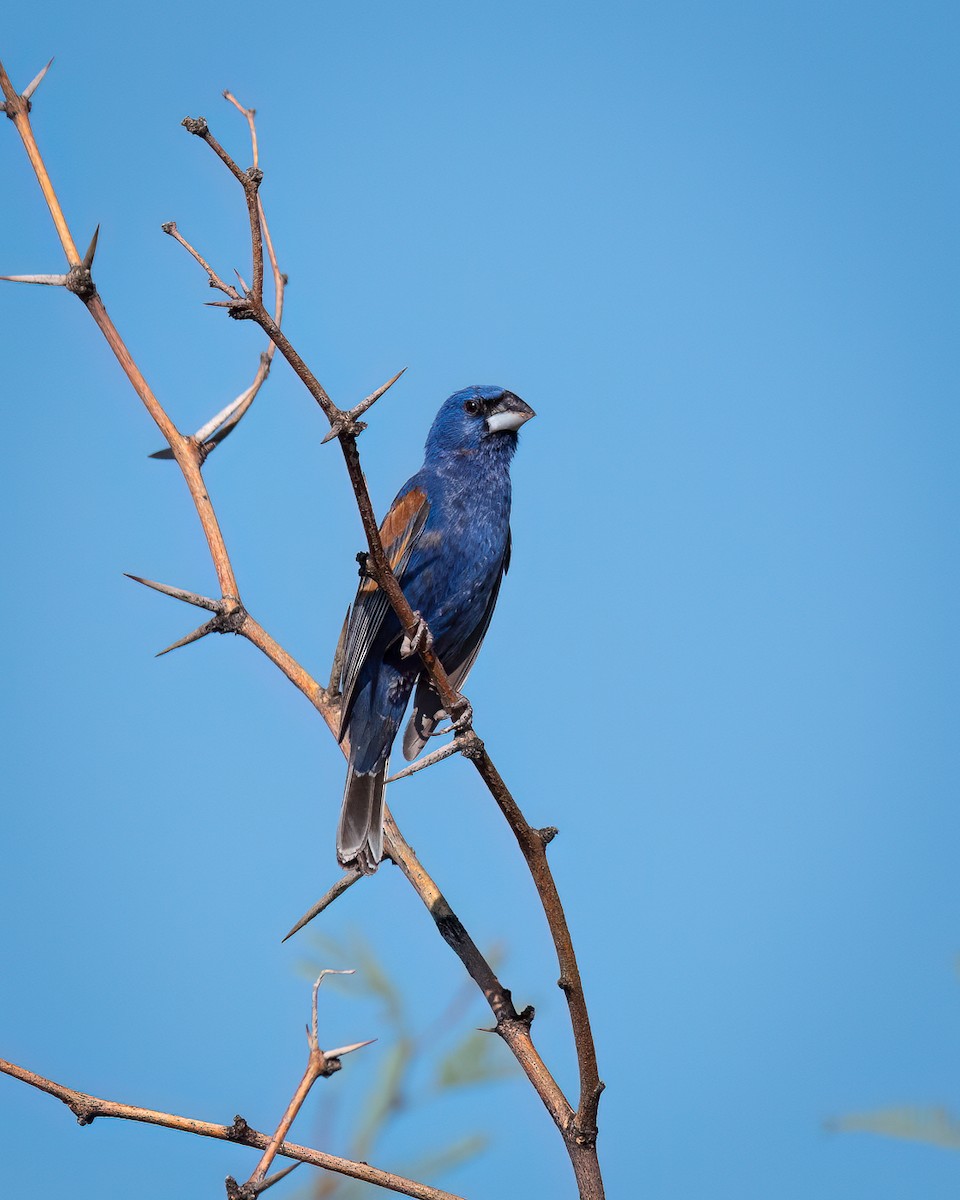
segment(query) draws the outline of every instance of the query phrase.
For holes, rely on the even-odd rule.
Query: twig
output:
[[[71,1089],[0,1058],[0,1072],[47,1093],[62,1101],[74,1113],[80,1125],[87,1125],[97,1118],[116,1118],[155,1125],[196,1135],[236,1143],[263,1150],[271,1143],[271,1136],[251,1128],[239,1116],[231,1127],[192,1118],[110,1101]],[[374,1167],[293,1143],[283,1142],[276,1151],[282,1157],[296,1160],[363,1181],[421,1200],[463,1200],[458,1196]]]
[[[183,246],[207,274],[211,286],[237,300],[241,298],[239,294],[233,286],[225,283],[190,242],[182,236],[175,221],[171,221],[161,224],[161,230]]]
[[[253,381],[249,387],[194,434],[194,438],[206,456],[229,435],[248,411],[269,374],[276,347],[271,340],[266,351],[261,354],[257,371]],[[282,321],[286,276],[281,272],[260,195],[258,191],[257,200],[259,216],[274,282],[275,302],[274,320],[279,327]],[[211,286],[219,287],[237,301],[241,299],[236,290],[225,285],[197,251],[178,233],[175,221],[161,227],[184,246],[207,273]],[[246,108],[228,91],[222,95],[246,117],[250,132],[254,168],[259,166],[258,144],[255,120],[255,110]],[[174,457],[168,447],[151,454],[152,458],[167,459]]]
[[[262,304],[264,266],[263,259],[263,243],[258,200],[258,190],[263,177],[262,171],[256,165],[245,171],[241,170],[222,146],[210,132],[206,120],[202,117],[196,119],[187,117],[181,122],[188,131],[206,141],[243,187],[249,215],[253,260],[253,278],[252,297],[258,304]]]
[[[247,1183],[234,1191],[245,1200],[250,1200],[262,1189],[268,1171],[308,1094],[319,1078],[329,1076],[340,1070],[342,1057],[371,1043],[366,1041],[325,1052],[319,1047],[317,1006],[319,988],[326,974],[354,974],[354,970],[341,970],[323,969],[313,986],[312,1007],[312,1024],[308,1031],[309,1056],[306,1070],[275,1132],[269,1141],[260,1160]],[[231,1191],[228,1179],[228,1196]]]

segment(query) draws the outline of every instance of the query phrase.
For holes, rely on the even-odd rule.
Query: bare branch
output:
[[[241,299],[235,288],[226,284],[193,246],[183,237],[174,221],[161,224],[161,230],[183,246],[203,269],[207,273],[210,285],[237,300]]]
[[[249,126],[252,144],[252,154],[254,168],[259,166],[258,146],[255,120],[256,110],[247,108],[242,105],[230,91],[225,89],[222,94],[224,98],[234,105],[246,118]]]
[[[97,1118],[115,1118],[150,1124],[223,1141],[229,1141],[265,1151],[272,1140],[270,1136],[252,1129],[239,1117],[232,1126],[219,1125],[196,1119],[114,1102],[83,1093],[54,1082],[0,1058],[0,1073],[6,1074],[57,1098],[69,1107],[81,1125],[87,1125]],[[316,1166],[420,1200],[463,1200],[455,1195],[373,1167],[292,1143],[284,1142],[276,1149],[279,1155]]]
[[[250,223],[253,260],[253,297],[258,304],[262,304],[263,276],[264,271],[263,256],[263,243],[258,200],[258,189],[264,175],[257,165],[245,171],[240,169],[223,147],[211,133],[204,117],[193,119],[188,117],[181,122],[188,131],[204,140],[225,164],[244,189]]]
[[[517,1014],[511,999],[401,835],[388,811],[385,815],[386,853],[399,865],[427,907],[440,932],[483,991],[497,1019],[497,1032],[507,1042],[562,1132],[583,1197],[600,1198],[603,1194],[594,1145],[597,1100],[601,1089],[591,1031],[572,942],[545,854],[545,838],[528,824],[478,738],[465,724],[460,730],[461,751],[472,760],[510,824],[528,864],[550,925],[560,966],[560,984],[567,997],[580,1069],[580,1102],[575,1114],[530,1040],[531,1008]],[[154,396],[115,329],[77,251],[33,138],[26,103],[17,96],[0,64],[0,87],[5,95],[7,115],[14,121],[33,165],[72,270],[66,285],[80,297],[100,328],[138,394],[164,434],[188,484],[205,533],[223,593],[223,607],[209,624],[218,630],[239,632],[259,646],[309,698],[333,730],[339,727],[339,709],[330,696],[247,614],[242,605],[227,551],[200,473],[203,454],[196,440],[180,434]],[[224,285],[231,317],[255,319],[303,382],[336,430],[368,542],[370,575],[385,594],[409,639],[416,639],[420,626],[387,562],[358,456],[356,437],[364,425],[337,407],[261,302],[263,267],[259,167],[243,173],[209,132],[205,120],[185,120],[186,128],[207,142],[244,187],[250,218],[254,265],[253,294],[242,298]],[[463,716],[466,702],[451,684],[431,645],[420,639],[417,650],[447,712]]]
[[[261,354],[257,371],[251,386],[196,432],[193,438],[201,445],[203,453],[208,454],[231,433],[249,409],[269,373],[276,347],[272,340],[266,351]],[[261,198],[258,192],[257,201],[261,226],[274,280],[275,302],[274,320],[278,326],[282,323],[283,306],[286,278],[281,272],[267,222]],[[258,146],[255,121],[255,110],[246,108],[228,91],[223,95],[246,117],[250,131],[254,166],[258,168]],[[162,227],[183,244],[207,272],[212,286],[217,286],[214,281],[225,287],[200,254],[177,234],[175,222]],[[174,456],[168,447],[153,453],[150,457],[168,460]],[[234,288],[228,290],[239,300]]]
[[[320,1047],[318,1040],[318,992],[323,979],[328,974],[354,975],[354,970],[336,970],[327,968],[321,971],[313,986],[312,999],[312,1027],[308,1032],[309,1054],[308,1063],[302,1079],[289,1103],[279,1124],[249,1180],[239,1190],[239,1196],[252,1196],[261,1190],[268,1171],[309,1092],[318,1079],[335,1073],[341,1069],[340,1057],[369,1044],[371,1041],[359,1042],[335,1051],[324,1052]]]

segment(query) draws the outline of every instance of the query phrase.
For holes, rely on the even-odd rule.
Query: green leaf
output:
[[[863,1132],[916,1141],[951,1149],[960,1149],[960,1121],[944,1108],[924,1108],[905,1106],[844,1115],[827,1122],[828,1129],[840,1132]]]
[[[511,1061],[494,1058],[494,1046],[500,1044],[492,1035],[472,1032],[439,1061],[436,1069],[435,1084],[438,1089],[470,1085],[509,1077],[515,1075],[515,1066]]]

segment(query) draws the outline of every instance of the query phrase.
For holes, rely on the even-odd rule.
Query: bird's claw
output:
[[[451,719],[451,729],[455,735],[461,735],[472,727],[474,717],[472,706],[465,697],[460,696],[458,702],[450,707],[454,710],[450,713]]]
[[[413,634],[406,634],[402,640],[400,653],[402,658],[408,658],[427,650],[432,649],[433,639],[426,622],[419,612],[415,610],[414,615],[417,623]]]

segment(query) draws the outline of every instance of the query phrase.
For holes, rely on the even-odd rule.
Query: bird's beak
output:
[[[495,404],[487,416],[486,421],[487,428],[490,433],[494,433],[510,431],[515,432],[527,421],[536,415],[534,410],[518,397],[510,393],[504,393],[503,397]]]

